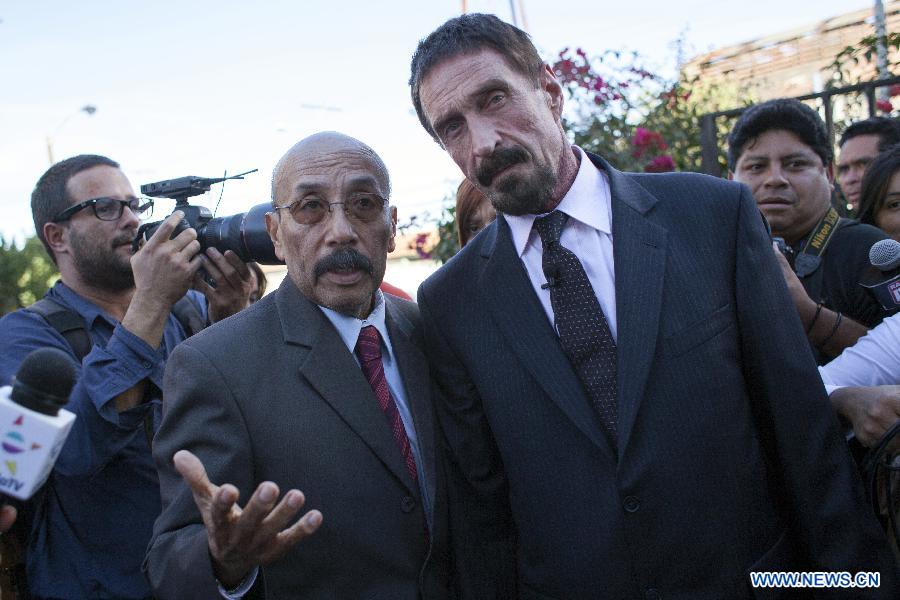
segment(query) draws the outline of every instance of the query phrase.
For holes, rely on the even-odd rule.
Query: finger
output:
[[[306,514],[292,526],[278,533],[275,539],[276,543],[273,552],[267,553],[262,562],[269,562],[275,559],[293,546],[301,540],[315,533],[321,525],[323,518],[322,514],[317,510],[311,510]]]
[[[210,279],[215,282],[216,287],[207,284],[207,289],[214,292],[222,282],[228,281],[227,277],[223,273],[214,262],[206,256],[201,254],[200,257],[203,262],[203,266]],[[208,254],[210,249],[206,249]]]
[[[240,280],[239,284],[244,282],[248,282],[252,281],[253,274],[247,264],[232,250],[227,250],[224,255],[225,259],[227,260],[234,270],[236,275]]]
[[[217,486],[213,485],[208,478],[205,468],[200,459],[190,452],[186,450],[180,450],[173,456],[173,462],[176,469],[191,489],[195,496],[199,496],[207,499],[211,499],[217,490]]]
[[[790,269],[790,265],[785,257],[778,248],[777,244],[773,241],[773,248],[775,251],[776,259],[783,271],[785,269]]]
[[[276,533],[282,530],[296,515],[305,503],[305,498],[302,492],[298,490],[289,490],[275,508],[271,510],[261,524],[262,529]]]
[[[199,250],[199,242],[197,242],[197,232],[192,228],[187,228],[179,233],[177,236],[172,239],[174,246],[177,251],[182,251],[187,247],[195,242],[196,242],[197,248],[194,252],[195,255]]]
[[[179,210],[174,212],[165,219],[153,234],[147,243],[150,244],[157,245],[170,239],[172,233],[184,217],[184,213]]]
[[[10,505],[4,505],[0,510],[0,533],[8,531],[14,523],[17,515],[17,511],[16,508]]]
[[[222,277],[218,281],[223,281],[228,283],[228,285],[236,289],[240,289],[241,285],[241,281],[234,268],[224,256],[216,249],[211,247],[206,249],[206,254],[208,262],[216,267]]]
[[[193,277],[198,275],[202,277],[203,275],[201,269],[204,264],[201,255],[196,255],[188,262],[188,273]]]
[[[221,486],[213,496],[209,516],[209,522],[208,526],[215,535],[223,535],[227,536],[229,529],[233,524],[241,515],[241,510],[236,504],[239,499],[239,491],[235,486],[226,483]],[[227,532],[221,534],[217,532]]]
[[[187,261],[191,261],[196,258],[200,259],[202,261],[200,242],[195,239],[189,241],[185,246],[181,247],[178,251]]]
[[[272,482],[261,482],[243,509],[238,526],[247,535],[251,536],[259,529],[262,522],[269,514],[276,502],[280,493],[277,485]]]

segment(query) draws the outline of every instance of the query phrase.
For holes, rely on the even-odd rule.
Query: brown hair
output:
[[[470,219],[478,210],[483,203],[488,201],[485,195],[479,190],[467,179],[463,179],[457,190],[456,199],[456,209],[455,213],[457,226],[457,230],[460,248],[464,247],[470,239],[470,234],[466,226]]]
[[[257,289],[255,290],[256,296],[255,301],[251,295],[251,303],[255,302],[262,298],[267,288],[267,279],[265,274],[260,265],[255,262],[248,262],[247,265],[250,270],[254,272],[257,280]]]
[[[487,48],[497,51],[508,63],[512,69],[529,78],[538,86],[543,62],[527,33],[489,14],[470,13],[448,20],[419,43],[411,62],[411,74],[409,82],[413,104],[420,121],[428,133],[439,143],[439,139],[425,115],[420,96],[421,82],[433,67],[446,59]]]
[[[36,234],[42,243],[50,258],[56,263],[55,256],[44,236],[43,229],[45,224],[52,221],[61,211],[69,207],[72,201],[68,193],[67,186],[70,179],[79,173],[97,166],[108,166],[114,168],[121,167],[118,163],[104,156],[96,155],[77,155],[54,164],[40,177],[31,195],[31,203],[32,213]]]
[[[857,219],[863,223],[872,225],[877,227],[876,216],[883,206],[886,198],[892,177],[900,168],[900,143],[888,148],[877,155],[865,171],[861,185],[861,192]]]

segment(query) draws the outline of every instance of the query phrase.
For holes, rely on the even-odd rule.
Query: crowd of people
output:
[[[848,440],[872,448],[900,418],[900,320],[868,293],[871,246],[900,233],[900,124],[889,118],[871,118],[849,127],[840,141],[836,180],[860,219],[843,218],[835,206],[832,144],[817,112],[797,100],[777,99],[746,109],[728,137],[728,179],[690,173],[628,174],[570,142],[562,124],[563,88],[524,32],[490,15],[469,14],[449,20],[422,40],[412,56],[409,82],[413,105],[424,128],[466,175],[456,195],[460,252],[420,286],[416,304],[382,287],[388,253],[395,248],[397,215],[387,166],[369,144],[342,133],[320,131],[295,143],[275,165],[267,232],[288,276],[267,296],[259,267],[200,244],[193,228],[178,232],[178,210],[135,252],[131,241],[153,205],[137,195],[115,160],[84,154],[56,163],[40,178],[31,197],[35,229],[61,276],[42,302],[0,318],[0,384],[8,384],[29,352],[49,345],[68,353],[79,368],[68,407],[78,418],[40,494],[18,506],[17,522],[1,540],[23,542],[18,597],[42,599],[123,598],[500,598],[747,598],[801,591],[815,597],[896,598],[900,592],[899,559],[864,491]],[[753,573],[875,573],[854,589],[759,590]],[[0,523],[7,527],[15,515],[5,507]]]

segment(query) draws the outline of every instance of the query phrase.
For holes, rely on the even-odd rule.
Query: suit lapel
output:
[[[533,289],[523,264],[515,251],[508,225],[501,213],[485,238],[483,255],[487,258],[487,263],[480,276],[479,285],[483,302],[488,306],[495,321],[513,351],[534,379],[557,405],[594,444],[611,452],[611,448],[602,431],[578,378],[561,348],[558,339]]]
[[[592,156],[592,160],[609,174],[612,200],[612,217],[617,318],[619,433],[620,454],[626,448],[638,411],[657,344],[667,248],[667,231],[646,216],[656,202],[654,197],[626,175],[611,168],[598,157]]]
[[[280,316],[285,343],[308,347],[308,351],[299,364],[300,374],[364,442],[386,467],[412,491],[418,493],[417,486],[413,483],[395,443],[386,419],[371,388],[358,365],[331,324],[318,307],[304,298],[287,276],[277,291],[276,301]]]
[[[423,470],[428,498],[436,499],[436,472],[435,425],[433,415],[429,368],[424,354],[411,342],[412,324],[401,313],[393,308],[391,301],[386,297],[386,321],[393,349],[405,387],[406,397],[413,418],[420,455],[419,460],[422,472]]]

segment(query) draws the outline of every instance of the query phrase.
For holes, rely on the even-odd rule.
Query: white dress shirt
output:
[[[578,257],[583,266],[608,323],[613,339],[617,340],[614,261],[612,231],[611,195],[607,175],[593,164],[581,148],[573,147],[580,157],[580,166],[574,182],[556,208],[570,216],[562,231],[560,243]],[[549,290],[540,287],[547,282],[542,267],[543,246],[539,235],[533,228],[534,220],[544,215],[526,215],[518,216],[504,215],[510,227],[515,248],[527,271],[534,290],[541,302],[551,324],[555,323]]]
[[[837,357],[827,364],[818,368],[829,394],[842,387],[866,387],[884,385],[892,385],[900,383],[900,313],[889,317],[858,340],[856,344],[845,350]]]

